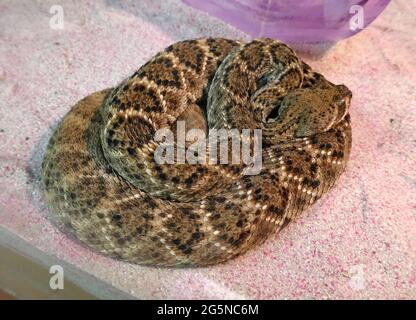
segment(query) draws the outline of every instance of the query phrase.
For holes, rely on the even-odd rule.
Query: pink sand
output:
[[[353,131],[353,150],[348,168],[336,187],[301,218],[258,248],[233,261],[209,268],[172,270],[138,266],[110,259],[94,252],[62,232],[53,221],[42,200],[39,185],[39,169],[45,145],[51,133],[51,129],[76,101],[94,91],[116,84],[139,67],[156,52],[177,40],[205,36],[224,36],[232,38],[249,39],[246,35],[217,20],[175,1],[85,1],[71,2],[55,1],[1,1],[0,6],[0,207],[0,226],[47,254],[61,259],[111,285],[138,298],[183,298],[328,299],[362,298],[367,299],[393,298],[416,299],[416,127],[416,0],[394,0],[383,13],[367,30],[334,46],[323,56],[303,55],[306,61],[336,83],[345,83],[354,94],[351,112]],[[66,20],[62,31],[49,28],[49,6],[62,3]]]

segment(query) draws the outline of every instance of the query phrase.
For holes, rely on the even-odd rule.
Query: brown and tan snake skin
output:
[[[272,39],[258,39],[248,43],[218,38],[208,38],[175,43],[158,54],[131,76],[116,87],[91,94],[76,104],[64,118],[50,139],[43,162],[43,180],[47,201],[52,210],[78,238],[104,254],[134,263],[158,266],[203,266],[219,263],[235,257],[260,244],[295,218],[331,188],[345,168],[351,147],[351,131],[348,110],[352,93],[343,85],[334,85],[303,62],[287,45]],[[207,133],[211,129],[262,129],[262,169],[258,175],[244,175],[245,164],[156,164],[153,154],[159,143],[153,138],[158,129],[170,127],[175,134],[178,120],[185,122],[187,130],[197,127]]]

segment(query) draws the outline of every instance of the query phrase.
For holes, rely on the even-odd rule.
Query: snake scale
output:
[[[156,55],[116,87],[94,93],[79,101],[66,115],[53,133],[46,150],[42,167],[42,178],[47,201],[52,210],[76,237],[104,254],[134,263],[157,266],[204,266],[219,263],[235,257],[260,244],[295,218],[331,188],[346,167],[351,147],[351,129],[348,111],[352,94],[345,85],[334,85],[302,61],[292,49],[282,42],[270,39],[257,39],[247,43],[221,38],[205,38],[175,43]],[[196,128],[206,133],[213,129],[262,129],[261,169],[258,174],[248,175],[244,173],[245,163],[190,163],[160,164],[155,161],[155,151],[162,143],[154,138],[158,129],[169,128],[175,133],[179,123],[185,123],[187,129]]]

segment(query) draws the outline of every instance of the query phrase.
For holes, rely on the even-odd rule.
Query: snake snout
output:
[[[339,118],[342,119],[345,115],[348,112],[352,97],[352,93],[345,85],[341,84],[336,86],[338,93],[336,96],[335,104],[339,109],[338,115],[343,115]]]
[[[339,103],[344,104],[348,107],[350,103],[352,97],[352,93],[345,85],[341,84],[336,86],[339,93],[338,94]]]

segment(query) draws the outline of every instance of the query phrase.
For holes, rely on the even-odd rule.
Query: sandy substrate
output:
[[[61,231],[42,201],[39,185],[39,170],[44,148],[54,126],[76,101],[94,91],[114,85],[134,71],[155,53],[173,42],[183,39],[206,36],[223,36],[248,40],[246,35],[177,1],[109,1],[62,1],[64,12],[64,30],[54,30],[49,27],[49,7],[61,1],[0,1],[0,226],[47,254],[61,259],[134,296],[141,298],[252,298],[259,299],[282,298],[416,298],[416,78],[416,1],[401,0],[393,1],[378,19],[363,32],[332,47],[323,55],[303,54],[303,58],[332,81],[346,84],[354,94],[351,110],[353,129],[353,150],[348,168],[336,187],[322,199],[299,220],[268,240],[264,245],[233,261],[209,268],[172,270],[138,266],[110,259],[94,252]]]

